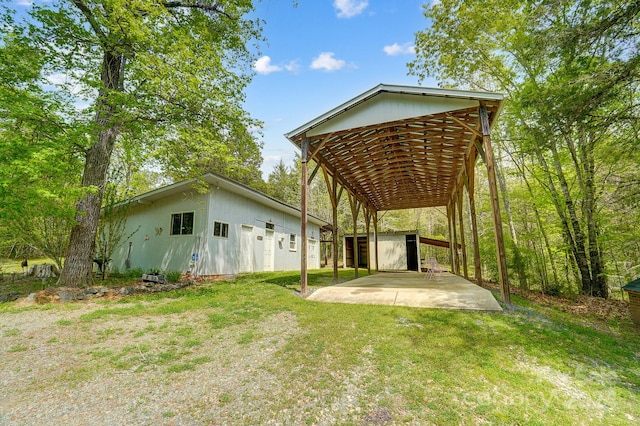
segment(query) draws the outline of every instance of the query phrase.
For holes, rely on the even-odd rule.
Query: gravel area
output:
[[[363,385],[375,375],[368,348],[361,355],[362,364],[352,371],[327,371],[320,366],[292,365],[279,357],[278,352],[302,332],[293,313],[283,312],[238,324],[218,328],[210,323],[215,308],[176,314],[146,315],[110,315],[91,320],[91,313],[106,306],[84,301],[47,309],[43,307],[8,313],[0,313],[0,425],[288,425],[309,424],[322,425],[345,424],[382,425],[394,424],[391,415],[377,406],[376,401],[367,400],[363,406]],[[308,391],[308,381],[323,382],[328,376],[331,384]],[[116,308],[128,308],[128,303],[119,303]]]

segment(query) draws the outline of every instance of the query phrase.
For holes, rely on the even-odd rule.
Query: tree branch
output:
[[[234,20],[236,19],[226,12],[223,9],[218,3],[211,4],[205,4],[194,2],[172,1],[167,2],[163,2],[163,6],[168,9],[175,8],[187,8],[198,9],[209,12],[213,12],[217,14],[222,15],[230,19]]]
[[[73,2],[86,18],[92,28],[101,41],[103,41],[106,39],[106,35],[96,20],[95,21],[94,15],[92,12],[82,0],[72,0]]]

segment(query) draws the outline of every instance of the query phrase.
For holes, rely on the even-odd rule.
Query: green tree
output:
[[[82,168],[75,142],[82,137],[83,125],[70,118],[73,110],[70,100],[59,93],[49,92],[43,88],[47,83],[41,72],[46,63],[43,54],[29,45],[29,40],[21,35],[8,33],[0,43],[0,220],[6,238],[16,244],[30,247],[51,258],[61,267],[69,236],[74,212],[74,199],[80,194],[75,184]]]
[[[610,166],[610,160],[600,156],[601,148],[628,132],[624,129],[638,118],[638,67],[640,60],[638,29],[640,2],[574,0],[528,1],[511,0],[503,1],[466,2],[461,0],[442,0],[439,4],[425,8],[425,15],[432,23],[430,28],[417,34],[417,59],[410,64],[410,72],[420,76],[437,76],[449,83],[476,88],[506,91],[510,97],[503,119],[503,141],[511,141],[503,149],[534,158],[543,177],[537,180],[548,192],[552,200],[582,293],[607,297],[604,260],[602,254],[602,220],[598,196],[603,187],[605,175],[598,173],[604,165]]]
[[[69,142],[76,146],[83,168],[79,185],[83,191],[76,203],[75,221],[60,282],[66,285],[80,285],[90,282],[98,222],[110,162],[116,143],[121,135],[130,134],[150,152],[163,140],[181,150],[191,135],[207,134],[206,146],[189,145],[193,158],[217,145],[222,145],[237,137],[246,138],[246,127],[254,124],[241,107],[244,88],[250,79],[250,64],[253,58],[246,45],[260,36],[259,23],[243,17],[253,9],[252,0],[214,1],[104,0],[59,0],[51,3],[34,4],[27,20],[21,24],[14,21],[11,11],[5,10],[1,25],[28,43],[30,50],[40,52],[43,74],[65,77],[64,83],[58,85],[57,90],[73,100],[86,102],[90,107],[67,116],[67,121],[83,119],[82,136]],[[198,171],[193,162],[182,164],[186,170]]]

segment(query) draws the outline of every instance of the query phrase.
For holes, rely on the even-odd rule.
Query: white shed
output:
[[[415,231],[408,231],[404,232],[391,232],[378,234],[378,257],[380,265],[376,265],[375,247],[374,244],[375,239],[373,234],[370,235],[370,244],[368,254],[366,246],[366,234],[359,234],[357,239],[358,259],[358,267],[365,268],[369,266],[373,269],[384,270],[411,270],[418,271],[420,266],[419,234]],[[343,259],[345,267],[354,267],[354,240],[353,235],[346,235],[344,238],[343,251]],[[367,264],[371,259],[371,265]]]
[[[231,275],[250,272],[299,270],[301,255],[301,214],[299,210],[248,187],[223,177],[210,173],[200,179],[206,186],[196,189],[194,180],[176,183],[130,199],[124,236],[132,235],[117,248],[112,255],[111,269],[123,271],[128,267],[152,270],[190,272],[195,275]],[[320,227],[328,223],[314,217],[308,217],[308,269],[320,269]]]

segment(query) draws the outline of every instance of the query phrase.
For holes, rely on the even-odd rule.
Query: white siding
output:
[[[259,272],[264,270],[266,223],[274,223],[272,245],[273,271],[299,270],[301,254],[300,243],[300,218],[226,190],[212,188],[207,195],[189,191],[185,194],[172,195],[155,201],[149,205],[137,205],[130,210],[125,237],[139,227],[138,231],[128,240],[123,242],[113,255],[112,268],[124,271],[129,241],[132,242],[130,267],[146,270],[157,269],[164,271],[190,271],[198,275],[217,275],[236,274],[245,271]],[[171,214],[194,211],[194,235],[170,236]],[[215,221],[228,224],[228,238],[218,237],[213,235]],[[315,245],[308,267],[312,269],[320,268],[319,243]],[[241,257],[241,238],[243,226],[246,230],[246,241],[251,250],[250,256]],[[319,225],[308,222],[309,235],[319,236]],[[289,250],[289,234],[296,234],[296,251]],[[241,258],[251,263],[242,266]],[[193,254],[197,254],[197,261],[192,261]]]
[[[203,246],[206,226],[206,196],[196,193],[174,196],[159,200],[149,205],[138,205],[131,207],[124,236],[132,235],[127,241],[123,241],[120,247],[115,251],[112,261],[112,268],[124,270],[129,245],[131,241],[131,268],[142,268],[146,270],[157,269],[165,271],[188,271],[192,254],[200,251]],[[194,229],[192,235],[171,235],[171,217],[173,213],[194,212]]]
[[[407,235],[413,235],[416,233],[382,233],[378,235],[378,259],[380,264],[377,269],[382,270],[407,270]],[[369,257],[372,269],[376,269],[375,248],[375,235],[370,233]],[[346,264],[346,244],[343,244],[343,264]],[[353,235],[348,235],[344,238],[351,237]],[[417,247],[419,254],[419,243]]]

